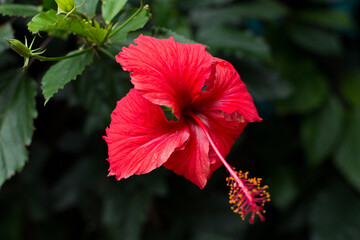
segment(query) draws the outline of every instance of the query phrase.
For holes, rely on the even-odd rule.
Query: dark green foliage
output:
[[[84,71],[85,67],[91,63],[93,58],[93,53],[89,52],[72,58],[62,60],[51,66],[44,76],[42,80],[42,88],[45,99],[45,103],[60,89],[61,89],[69,82],[74,79]],[[76,53],[75,51],[68,54],[70,55]]]
[[[36,1],[14,1],[0,1],[0,240],[44,239],[165,240],[208,240],[267,239],[360,240],[360,47],[359,20],[360,2],[355,0],[317,0],[295,1],[265,0],[154,0],[127,24],[123,25],[138,9],[141,1],[89,0],[72,15],[56,15],[57,7],[54,0]],[[147,174],[117,181],[112,177],[106,177],[108,168],[106,143],[102,138],[110,121],[110,115],[119,100],[124,97],[132,86],[128,72],[124,72],[113,56],[140,34],[166,38],[173,36],[177,42],[203,43],[214,56],[230,61],[238,71],[253,97],[263,122],[250,123],[234,145],[226,160],[238,169],[250,172],[251,176],[262,177],[264,184],[268,185],[272,201],[266,205],[266,222],[251,225],[229,210],[226,182],[227,173],[223,167],[215,172],[205,188],[201,190],[184,178],[162,167]],[[19,72],[24,61],[10,49],[4,38],[15,38],[24,43],[24,35],[31,42],[31,33],[39,33],[32,49],[40,47],[48,50],[42,56],[52,57],[70,55],[89,48],[84,54],[52,63],[31,60],[25,72]],[[85,1],[75,0],[77,7]]]
[[[30,145],[33,132],[33,118],[35,118],[37,114],[35,107],[35,90],[36,86],[33,81],[24,74],[17,72],[3,72],[0,84],[0,99],[1,103],[0,110],[0,187],[4,181],[14,175],[16,171],[21,171],[27,159],[27,152],[25,146]]]
[[[26,17],[33,16],[39,13],[41,11],[37,7],[32,5],[18,4],[1,4],[0,7],[0,14],[5,15],[13,16],[17,16]]]

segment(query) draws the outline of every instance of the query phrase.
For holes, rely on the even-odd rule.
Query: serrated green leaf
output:
[[[209,46],[210,50],[217,49],[235,51],[239,53],[246,54],[259,58],[263,60],[270,60],[270,52],[269,47],[262,37],[256,36],[250,32],[242,32],[234,30],[223,28],[203,28],[198,32],[197,39],[200,42],[205,44]]]
[[[85,21],[73,16],[69,16],[65,18],[65,15],[57,15],[55,10],[49,10],[51,11],[44,12],[37,15],[28,23],[28,28],[31,32],[36,33],[40,31],[60,30],[77,34],[87,37],[89,41],[97,43],[102,43],[107,35],[107,30],[103,29],[98,26],[97,27],[91,26],[91,24]]]
[[[0,163],[0,187],[4,182],[4,181],[14,175],[16,171],[20,171],[23,167],[28,158],[28,156],[25,145],[30,145],[34,128],[33,124],[33,120],[37,115],[35,104],[36,84],[29,78],[25,74],[16,72],[9,72],[2,75],[0,79]]]
[[[79,8],[76,9],[76,11],[86,14],[89,17],[93,17],[96,13],[96,11],[99,0],[87,0],[84,5]],[[75,0],[76,5],[78,6],[84,3],[85,0]]]
[[[148,15],[148,11],[142,10],[134,19],[127,24],[114,35],[110,37],[111,41],[125,41],[127,38],[129,32],[137,30],[145,26],[149,19]],[[118,21],[117,26],[122,26],[122,24],[126,22],[126,20],[132,16],[137,10],[138,9],[130,9],[124,13],[120,16]],[[115,27],[114,32],[116,29]]]
[[[307,23],[311,24],[330,29],[337,29],[341,30],[345,29],[346,30],[351,29],[354,25],[354,23],[349,14],[349,13],[343,11],[327,10],[329,9],[323,10],[325,9],[317,10],[312,9],[310,10],[304,10],[299,12],[297,16],[299,19]]]
[[[85,26],[83,35],[87,37],[89,41],[101,44],[105,39],[107,35],[107,31],[105,29],[93,27],[87,26]]]
[[[19,4],[1,4],[0,7],[0,14],[12,16],[28,17],[33,16],[39,13],[40,11],[39,7],[31,5]]]
[[[322,163],[331,152],[337,142],[339,136],[342,131],[344,112],[342,105],[336,97],[332,97],[324,105],[322,109],[313,113],[302,122],[301,133],[301,138],[305,151],[306,157],[308,164],[312,166],[316,166]]]
[[[3,39],[12,39],[14,38],[13,33],[13,31],[10,23],[6,23],[6,24],[0,26],[0,54],[5,50],[9,48],[10,47],[9,44]]]
[[[343,96],[347,101],[349,103],[354,106],[359,107],[360,107],[360,71],[355,71],[350,73],[343,78],[341,82],[341,92]]]
[[[102,0],[102,11],[103,17],[106,23],[110,23],[113,18],[121,11],[125,4],[126,4],[127,0]]]
[[[57,92],[61,89],[69,82],[76,79],[76,77],[84,71],[85,67],[91,63],[93,58],[93,55],[90,51],[81,55],[67,59],[62,60],[51,66],[44,76],[42,80],[42,86],[43,94],[45,98],[45,105],[51,97]],[[68,53],[70,55],[76,53],[76,51]]]
[[[360,141],[360,108],[356,108],[353,112],[349,113],[346,126],[347,127],[345,137],[339,148],[338,152],[335,156],[335,164],[339,170],[348,181],[360,192],[360,149],[359,145]]]
[[[31,21],[28,24],[28,28],[31,32],[36,33],[40,31],[44,31],[50,29],[48,30],[53,30],[54,26],[53,25],[55,25],[58,19],[63,19],[64,17],[64,15],[57,15],[56,11],[54,10],[48,10],[50,11],[40,13],[33,17]],[[53,26],[52,28],[49,27]],[[62,29],[61,29],[59,30],[64,30]]]
[[[168,38],[172,36],[176,42],[185,43],[197,43],[196,41],[186,38],[186,37],[171,30],[166,28],[154,27],[152,30],[153,36],[159,38]]]
[[[326,55],[339,55],[342,51],[342,46],[340,41],[339,36],[334,33],[311,27],[297,25],[293,25],[289,30],[289,34],[292,40],[300,46],[308,50],[319,54]]]

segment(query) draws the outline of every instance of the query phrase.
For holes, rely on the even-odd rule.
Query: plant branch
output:
[[[87,48],[76,53],[69,55],[58,57],[46,57],[38,55],[32,56],[32,57],[41,61],[57,61],[70,58],[81,55],[87,52],[88,52],[94,48],[92,47],[88,47],[90,48]]]

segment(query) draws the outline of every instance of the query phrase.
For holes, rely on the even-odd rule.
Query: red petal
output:
[[[164,105],[172,107],[175,111],[175,116],[180,117],[180,111],[187,107],[200,95],[206,79],[210,76],[213,57],[205,51],[205,46],[200,44],[178,43],[174,41],[173,37],[166,39],[158,39],[151,37],[141,35],[134,41],[137,45],[130,44],[128,48],[124,47],[122,52],[117,55],[116,59],[122,66],[124,70],[131,71],[132,82],[137,90],[147,99],[153,103],[159,105]]]
[[[222,59],[214,58],[213,72],[212,77],[208,79],[206,83],[208,86],[205,91],[195,104],[197,109],[210,110],[220,110],[229,113],[237,112],[244,116],[248,122],[260,121],[262,120],[259,116],[250,94],[249,94],[245,85],[240,78],[238,73],[230,63]]]
[[[182,147],[189,137],[189,131],[186,125],[179,122],[167,121],[162,110],[159,106],[153,104],[144,98],[133,88],[127,95],[118,102],[116,107],[111,116],[111,120],[110,127],[106,129],[106,136],[104,138],[108,145],[108,152],[109,156],[108,160],[110,164],[109,171],[109,175],[116,175],[117,180],[128,177],[134,174],[142,174],[147,173],[162,165],[176,149]]]
[[[198,118],[202,121],[207,128],[211,138],[218,149],[224,158],[226,157],[235,141],[243,131],[247,124],[247,120],[243,116],[236,112],[230,114],[226,113],[222,113],[218,111],[208,111],[206,112],[202,112],[202,114],[197,114]],[[210,167],[210,175],[217,169],[222,165],[220,160],[211,146],[210,147],[209,153]]]
[[[208,157],[209,147],[209,142],[206,136],[201,128],[196,123],[189,120],[188,124],[190,128],[190,137],[187,142],[184,150],[174,152],[170,157],[168,161],[164,163],[164,166],[178,174],[183,176],[198,186],[202,189],[206,184],[207,180],[210,176],[210,162]]]

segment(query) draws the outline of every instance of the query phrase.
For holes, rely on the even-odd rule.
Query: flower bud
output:
[[[72,12],[76,7],[74,0],[55,0],[58,6],[58,14],[63,13],[68,14]]]
[[[146,4],[143,8],[143,10],[148,11],[150,8],[148,4]]]
[[[5,39],[13,50],[15,51],[20,55],[25,58],[30,58],[28,57],[32,56],[32,51],[26,46],[23,43],[16,39]]]

